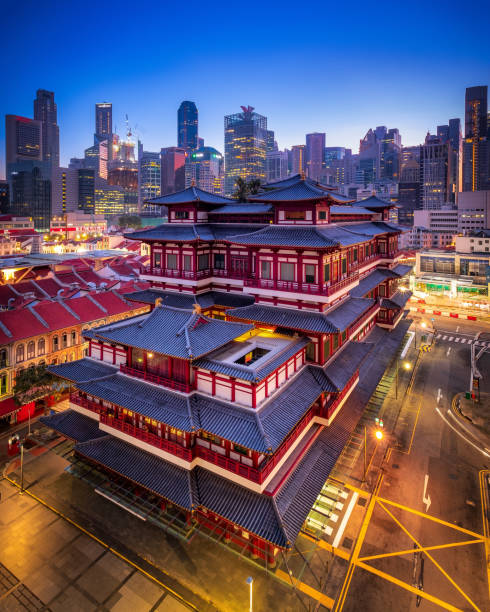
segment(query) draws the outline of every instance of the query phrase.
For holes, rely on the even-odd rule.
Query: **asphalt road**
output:
[[[470,535],[454,528],[450,524],[478,534],[483,533],[478,471],[490,467],[490,458],[471,445],[456,431],[450,427],[451,418],[447,413],[454,395],[468,388],[470,347],[468,342],[441,340],[444,335],[462,338],[472,336],[478,331],[490,331],[490,326],[479,323],[435,319],[436,339],[434,349],[421,357],[410,396],[405,403],[405,417],[400,426],[415,431],[409,453],[406,444],[403,452],[393,451],[385,465],[385,474],[377,496],[405,506],[401,508],[388,504],[376,502],[359,557],[413,549],[415,540],[422,546],[436,546],[475,539]],[[371,566],[408,584],[423,584],[424,591],[461,610],[490,610],[483,542],[428,551],[423,554],[423,573],[421,577],[421,557],[412,553],[366,561]],[[354,573],[343,609],[347,611],[417,610],[416,595],[376,574],[357,566]],[[490,353],[486,352],[480,362],[481,373],[490,373]],[[421,610],[440,610],[442,606],[423,599],[420,604]],[[437,523],[414,513],[411,509],[447,521],[448,526]],[[482,383],[482,391],[490,391],[490,375]],[[403,436],[405,441],[412,438]]]

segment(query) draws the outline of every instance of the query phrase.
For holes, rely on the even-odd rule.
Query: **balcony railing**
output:
[[[82,397],[76,393],[71,393],[69,401],[77,405],[93,412],[99,415],[103,406],[95,402]]]
[[[253,278],[245,279],[244,286],[254,287],[299,293],[305,293],[317,295],[332,295],[344,287],[349,285],[357,281],[359,277],[357,270],[354,274],[350,274],[347,278],[331,283],[317,284],[319,283],[301,283],[294,281],[286,281],[273,279]]]
[[[147,443],[160,449],[168,452],[175,456],[190,462],[193,457],[192,449],[183,447],[176,443],[144,430],[137,427],[120,419],[112,417],[106,414],[100,414],[100,422],[108,426],[112,427],[137,439]]]
[[[353,323],[350,327],[351,329],[353,328],[357,329],[368,319],[376,312],[379,310],[379,303],[376,302],[376,303],[372,305],[364,315],[363,315]]]
[[[261,474],[257,468],[245,465],[238,461],[231,459],[216,452],[198,445],[196,445],[193,449],[196,456],[201,458],[210,463],[234,473],[254,482],[258,483],[262,482]]]
[[[182,382],[172,379],[140,370],[121,364],[120,367],[120,371],[124,374],[142,379],[152,383],[160,385],[179,391],[186,393],[190,392],[192,388],[190,384]]]

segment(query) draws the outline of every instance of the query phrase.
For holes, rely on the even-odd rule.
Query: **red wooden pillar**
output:
[[[279,280],[279,272],[278,255],[278,251],[277,249],[273,249],[273,258],[272,273],[272,277],[275,283]]]
[[[259,557],[260,551],[259,539],[255,536],[251,536],[250,539],[249,549],[251,554],[252,559],[256,559]]]
[[[132,347],[128,347],[126,353],[126,363],[130,368],[132,364]]]
[[[276,563],[274,552],[274,545],[269,543],[268,542],[266,551],[267,559],[268,566],[272,568],[275,567]]]
[[[324,351],[324,338],[323,334],[318,336],[319,346],[319,363],[322,364],[326,362]]]
[[[146,375],[147,369],[147,355],[146,351],[144,351],[143,356],[143,368]]]
[[[235,403],[236,389],[236,380],[235,378],[231,378],[230,380],[231,384],[231,402]]]
[[[173,359],[172,357],[168,357],[168,371],[167,376],[170,380],[172,378],[173,372]]]
[[[216,395],[216,373],[214,372],[211,373],[212,377],[212,394],[213,396]]]
[[[303,267],[303,251],[298,249],[297,253],[298,257],[297,259],[298,263],[298,267],[297,280],[298,284],[302,284],[304,282]]]

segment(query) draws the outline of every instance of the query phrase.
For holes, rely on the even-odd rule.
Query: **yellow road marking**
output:
[[[397,585],[402,588],[411,592],[443,608],[452,612],[462,612],[461,609],[454,606],[435,597],[424,591],[419,590],[411,585],[400,580],[378,569],[360,561],[358,561],[358,567],[359,567]]]
[[[483,535],[464,528],[427,514],[409,507],[387,499],[378,496],[378,502],[393,506],[424,518],[438,523],[444,525],[453,529],[471,536],[477,539],[482,539],[485,537]]]
[[[358,493],[358,495],[362,497],[367,498],[370,496],[370,493],[366,491],[356,487],[348,483],[343,483],[344,487],[348,489]]]
[[[457,542],[439,545],[425,547],[421,549],[417,549],[417,552],[423,552],[429,550],[438,550],[442,549],[455,547],[468,545],[478,543],[483,543],[485,539],[475,539],[461,542]],[[411,548],[412,549],[407,549],[393,552],[369,556],[363,557],[359,557],[359,561],[369,561],[389,557],[395,556],[399,556],[413,553],[415,549]]]
[[[24,493],[26,493],[36,501],[47,508],[78,529],[112,553],[120,558],[159,585],[166,591],[194,610],[198,612],[198,608],[179,594],[136,564],[130,560],[87,530],[72,519],[68,517],[28,490],[24,489]],[[172,577],[167,572],[146,559],[144,560],[167,576]],[[20,485],[7,476],[3,477],[13,485],[20,489]],[[197,597],[202,597],[196,594]]]
[[[292,583],[294,587],[300,590],[326,607],[330,609],[334,604],[334,600],[328,596],[313,588],[299,580],[289,575],[285,572],[279,569],[277,569],[274,575],[283,581],[288,583]]]
[[[351,554],[338,548],[333,547],[331,544],[320,539],[317,539],[308,534],[304,532],[301,532],[301,536],[315,543],[319,547],[331,552],[335,555],[345,559],[349,560]]]
[[[336,603],[335,612],[339,612],[343,609],[352,577],[356,566],[357,560],[365,538],[366,534],[376,502],[376,497],[382,483],[384,475],[382,473],[379,477],[370,501],[367,508],[366,513],[361,526],[354,550],[351,557],[348,570],[339,596]]]
[[[486,477],[490,474],[490,470],[481,470],[479,473],[479,480],[482,509],[482,517],[484,536],[485,545],[487,577],[487,583],[489,590],[489,596],[490,594],[490,541],[489,536],[490,532],[488,520],[488,502]]]
[[[434,558],[430,553],[426,550],[425,554],[433,563],[439,570],[447,579],[458,591],[473,607],[473,608],[479,612],[481,612],[479,608],[476,605],[470,598],[456,583]],[[385,507],[381,501],[378,501],[380,505],[385,511],[405,533],[419,548],[424,548],[420,543],[389,510]]]

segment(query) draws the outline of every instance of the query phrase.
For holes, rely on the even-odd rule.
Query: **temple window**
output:
[[[183,258],[183,270],[186,271],[191,271],[192,267],[192,263],[191,256],[189,255],[184,255]]]
[[[354,249],[353,252],[353,261],[356,262],[357,262],[358,258],[358,254],[357,249]]]
[[[248,449],[239,445],[235,444],[233,444],[233,450],[238,453],[243,455],[248,456]]]
[[[205,270],[209,268],[209,254],[205,253],[207,254],[202,254],[198,256],[198,270],[200,271]]]
[[[386,289],[384,285],[380,285],[379,288],[379,296],[384,297],[386,294]]]
[[[305,220],[305,211],[290,211],[286,210],[285,215],[286,220]]]
[[[318,218],[320,220],[326,220],[327,218],[327,212],[325,211],[319,211]]]
[[[177,256],[178,255],[169,253],[168,255],[167,253],[167,269],[173,270],[177,269]]]
[[[222,270],[226,269],[225,268],[225,255],[221,253],[216,253],[214,256],[214,268]]]
[[[35,356],[35,345],[34,341],[30,341],[27,346],[27,359],[33,359]]]
[[[68,345],[68,336],[66,332],[62,334],[62,348],[66,348]]]
[[[46,339],[42,338],[38,341],[38,355],[44,355],[45,353],[45,340]]]
[[[7,374],[3,373],[0,377],[0,395],[3,395],[7,393]]]
[[[311,341],[306,347],[306,360],[309,361],[314,362],[315,360],[315,344]]]
[[[271,262],[269,261],[263,261],[263,260],[260,262],[261,278],[266,279],[271,279]]]
[[[326,282],[330,281],[330,263],[328,263],[324,265],[324,279]]]
[[[280,280],[287,281],[295,281],[295,265],[291,263],[286,263],[282,262],[280,265]]]
[[[324,340],[323,344],[324,358],[325,360],[330,354],[330,338],[327,336]]]
[[[315,266],[312,264],[306,264],[305,267],[305,283],[314,283],[315,281]]]
[[[179,210],[175,211],[175,219],[189,219],[189,212],[187,211],[177,211]]]
[[[154,267],[159,268],[161,267],[161,262],[162,254],[159,252],[155,252],[154,255]]]
[[[204,431],[200,434],[202,438],[211,442],[217,445],[221,446],[221,439],[218,437],[214,435]]]
[[[76,344],[76,331],[73,330],[71,333],[71,344],[72,346]]]
[[[347,260],[345,256],[343,259],[342,257],[342,274],[345,274],[347,270]]]

